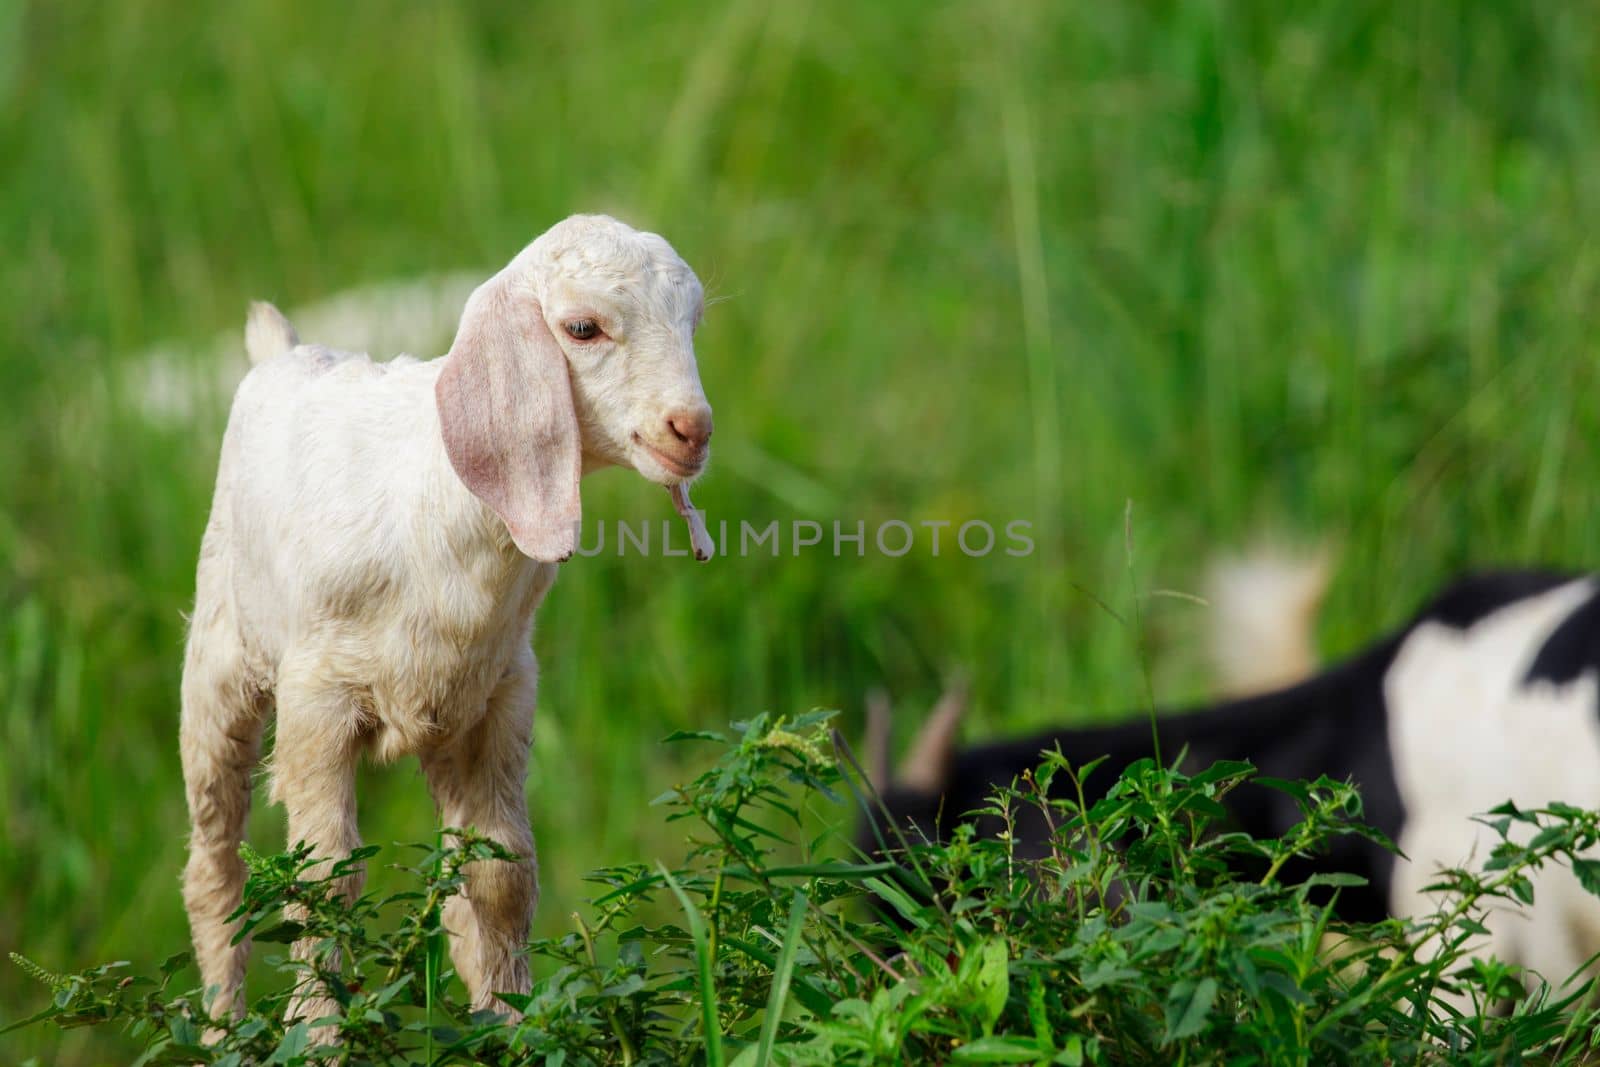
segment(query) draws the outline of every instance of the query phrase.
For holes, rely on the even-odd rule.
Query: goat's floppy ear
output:
[[[936,796],[945,790],[954,756],[957,731],[967,706],[968,684],[964,676],[958,675],[943,694],[919,732],[909,752],[895,774],[894,784]]]
[[[863,745],[868,780],[872,787],[880,793],[888,789],[892,783],[889,748],[892,729],[892,709],[888,693],[881,687],[875,687],[866,693],[866,731]]]
[[[540,303],[522,283],[522,271],[509,267],[477,289],[469,299],[435,391],[444,443],[452,466],[466,487],[502,519],[519,551],[536,560],[558,563],[574,552],[580,513],[581,446],[566,357],[546,324]]]

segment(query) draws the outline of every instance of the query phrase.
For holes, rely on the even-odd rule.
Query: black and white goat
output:
[[[1600,578],[1535,571],[1506,571],[1471,575],[1446,588],[1403,627],[1335,666],[1288,687],[1159,717],[1162,752],[1169,758],[1184,748],[1196,768],[1223,759],[1248,759],[1265,775],[1293,780],[1326,775],[1355,782],[1363,797],[1366,821],[1395,841],[1409,861],[1357,836],[1343,837],[1332,852],[1306,861],[1308,868],[1361,874],[1369,885],[1342,890],[1338,903],[1343,919],[1360,922],[1433,913],[1438,904],[1424,891],[1440,868],[1485,860],[1493,832],[1470,818],[1510,799],[1527,808],[1559,801],[1600,808]],[[1041,751],[1057,747],[1076,766],[1109,754],[1108,765],[1089,782],[1103,790],[1123,766],[1153,753],[1148,719],[1113,726],[1052,730],[1023,738],[960,748],[954,742],[964,700],[953,692],[932,712],[903,764],[881,795],[897,821],[940,837],[964,814],[982,807],[993,790],[1038,764]],[[1475,947],[1559,983],[1600,949],[1600,901],[1584,892],[1568,869],[1544,869],[1535,878],[1538,905],[1531,916],[1491,913],[1488,938]],[[1230,796],[1230,810],[1240,829],[1258,837],[1284,835],[1300,816],[1289,796],[1249,785]],[[1014,828],[1019,852],[1043,853],[1047,830],[1038,816]],[[1310,629],[1311,611],[1280,619],[1282,634]],[[1310,648],[1308,637],[1286,646]]]

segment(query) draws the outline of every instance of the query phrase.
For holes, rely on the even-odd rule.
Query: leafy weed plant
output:
[[[872,803],[842,770],[825,712],[786,720],[762,715],[723,734],[676,734],[725,746],[715,765],[657,801],[683,829],[687,852],[675,866],[632,864],[595,872],[601,890],[567,935],[529,945],[541,977],[527,996],[507,996],[522,1018],[470,1012],[447,968],[440,914],[471,863],[498,862],[500,849],[469,831],[448,831],[438,846],[415,846],[405,892],[344,901],[302,848],[271,857],[245,851],[251,874],[239,916],[250,937],[273,946],[311,937],[321,950],[309,961],[275,958],[276,986],[257,995],[241,1018],[212,1018],[181,953],[150,977],[131,976],[120,963],[57,976],[18,956],[16,962],[51,989],[50,1006],[17,1025],[121,1026],[144,1046],[140,1064],[733,1064],[923,1063],[1148,1064],[1582,1063],[1600,1044],[1588,981],[1529,983],[1511,966],[1466,955],[1488,909],[1537,906],[1531,874],[1551,864],[1569,866],[1588,891],[1600,891],[1600,815],[1566,806],[1524,812],[1507,804],[1484,818],[1498,840],[1482,870],[1441,873],[1441,910],[1427,919],[1352,926],[1334,920],[1331,900],[1351,879],[1327,874],[1292,883],[1281,876],[1288,861],[1346,834],[1365,834],[1358,793],[1345,783],[1265,781],[1246,763],[1221,763],[1191,776],[1146,760],[1129,767],[1100,800],[1085,804],[1082,781],[1096,771],[1045,753],[1037,770],[994,796],[989,812],[1008,826],[1025,806],[1042,809],[1054,831],[1045,856],[1025,860],[1009,834],[984,839],[965,829],[943,844],[887,840],[881,857],[838,858],[812,809],[818,801]],[[1303,817],[1285,838],[1259,841],[1229,830],[1224,800],[1250,779],[1288,793]],[[314,1043],[311,1023],[282,1018],[292,987],[312,977],[327,983],[342,1010],[319,1024],[339,1031],[338,1044]],[[373,862],[381,851],[367,847],[344,862]]]

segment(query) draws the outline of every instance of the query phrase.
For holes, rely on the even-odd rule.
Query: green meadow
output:
[[[0,946],[60,971],[126,958],[146,972],[187,943],[178,886],[187,823],[175,740],[183,623],[214,477],[221,412],[152,419],[132,384],[151,345],[174,345],[197,380],[243,367],[243,309],[255,297],[292,308],[362,284],[445,271],[488,274],[566,213],[601,210],[663,233],[698,271],[714,300],[698,338],[698,362],[718,422],[711,468],[695,492],[712,523],[780,524],[783,544],[709,562],[612,551],[566,564],[536,623],[543,678],[528,794],[542,861],[541,933],[567,929],[595,866],[676,856],[682,845],[649,800],[697,771],[694,751],[659,739],[757,713],[840,707],[847,735],[861,735],[863,692],[882,684],[895,695],[901,746],[953,670],[973,680],[972,739],[1054,722],[1099,721],[1205,695],[1205,606],[1161,592],[1197,590],[1207,558],[1263,534],[1336,544],[1339,558],[1320,643],[1334,657],[1398,622],[1440,581],[1471,564],[1526,562],[1588,567],[1600,560],[1600,413],[1595,374],[1600,318],[1600,10],[1586,5],[1423,2],[904,3],[555,4],[0,2]],[[362,831],[371,842],[427,840],[436,824],[425,784],[412,762],[362,772]],[[628,471],[585,480],[585,521],[674,525],[667,495]],[[114,1034],[39,1030],[0,1038],[0,1062],[105,1063],[131,1059]],[[46,990],[0,963],[0,1025],[43,1006]],[[1000,532],[994,551],[971,557],[950,542],[954,528],[976,520]],[[923,532],[903,557],[878,552],[870,532],[895,519]],[[284,824],[260,789],[251,842],[279,848]],[[794,522],[821,523],[823,544],[793,551]],[[1006,553],[1011,521],[1031,522],[1031,553]],[[221,355],[208,342],[225,330],[242,341]],[[833,523],[868,540],[832,546]],[[926,523],[949,522],[937,556]]]

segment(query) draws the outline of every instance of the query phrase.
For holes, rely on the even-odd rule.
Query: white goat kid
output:
[[[363,751],[382,761],[417,754],[445,825],[476,828],[524,859],[475,863],[445,915],[454,962],[477,1007],[505,1008],[493,995],[530,988],[523,946],[538,893],[524,786],[535,699],[536,663],[529,644],[532,614],[576,544],[581,473],[623,464],[667,487],[705,541],[685,488],[705,464],[713,420],[698,377],[692,340],[703,310],[702,285],[664,239],[602,216],[574,216],[553,227],[471,295],[449,354],[425,363],[404,356],[387,363],[299,342],[290,324],[270,304],[253,306],[245,337],[254,368],[238,389],[223,443],[214,503],[202,545],[182,687],[181,753],[193,827],[184,893],[203,981],[216,989],[215,1012],[238,1011],[249,945],[230,943],[245,873],[239,854],[264,724],[276,710],[271,796],[287,808],[289,838],[309,843],[318,857],[340,858],[359,845],[353,772]],[[315,1020],[332,1007],[323,990],[306,988],[290,1015]],[[340,888],[355,895],[362,877],[354,872]]]

